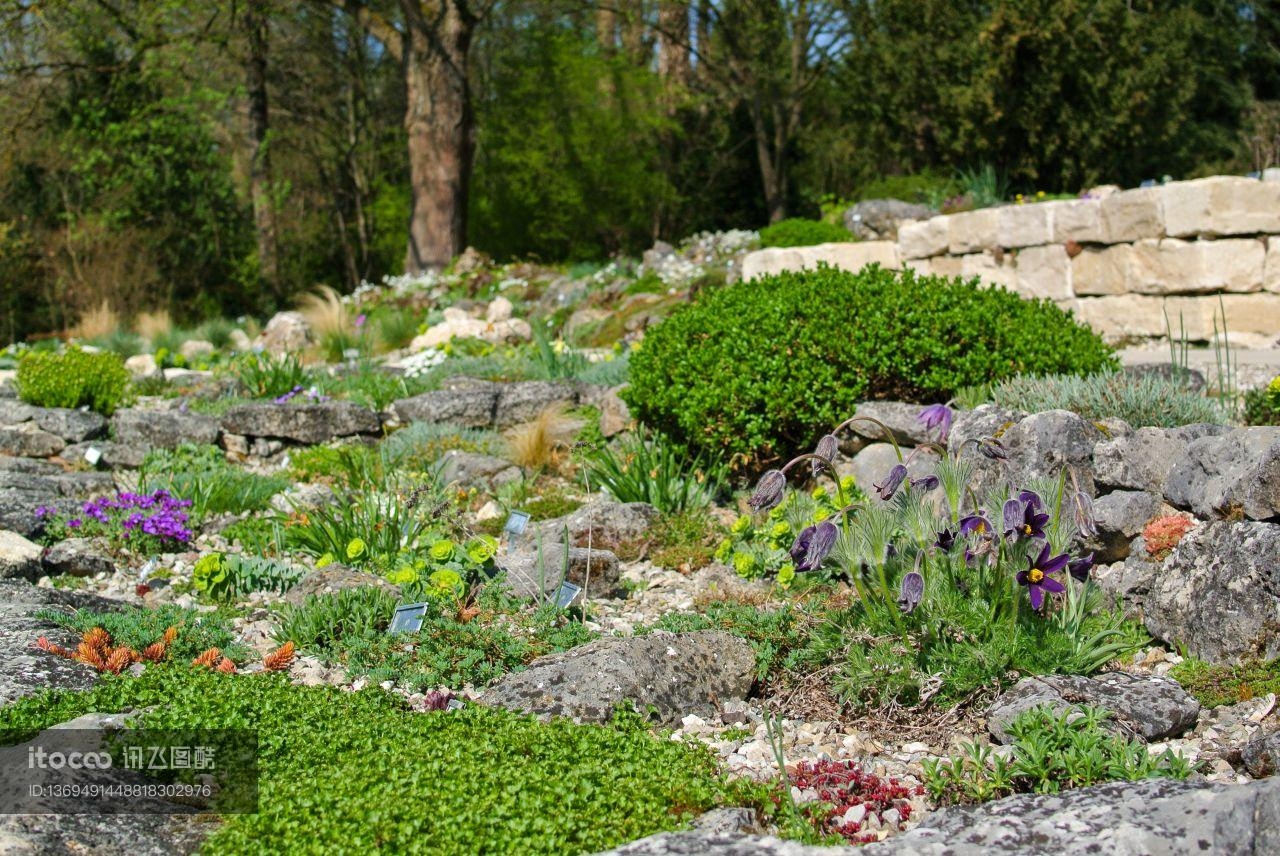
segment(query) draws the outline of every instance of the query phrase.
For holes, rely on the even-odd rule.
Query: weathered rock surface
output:
[[[1280,524],[1250,522],[1216,522],[1195,528],[1182,539],[1151,582],[1144,610],[1146,628],[1156,637],[1173,644],[1183,644],[1192,655],[1213,663],[1230,663],[1252,653],[1270,659],[1280,655]]]
[[[272,354],[279,355],[300,350],[306,347],[311,338],[309,325],[301,313],[293,311],[278,312],[268,322],[258,339],[259,344]]]
[[[0,427],[0,454],[32,458],[46,458],[59,453],[66,445],[65,441],[57,435],[44,430],[34,422],[25,422],[18,425]]]
[[[871,856],[989,856],[995,854],[1074,856],[1172,856],[1197,852],[1213,856],[1262,856],[1280,851],[1280,778],[1239,785],[1216,785],[1151,778],[1139,782],[1117,782],[1048,795],[1019,795],[971,807],[951,807],[929,815],[919,827],[881,842],[854,848],[811,847],[775,838],[700,832],[661,833],[612,850],[600,856],[834,856],[840,854]]]
[[[530,544],[527,539],[519,549],[500,554],[495,559],[496,565],[506,573],[508,583],[514,596],[531,599],[540,599],[554,592],[564,580],[584,589],[587,597],[608,597],[617,593],[621,574],[620,563],[616,554],[608,550],[564,545],[558,542],[544,541],[540,553],[536,541]]]
[[[578,390],[573,384],[561,381],[524,381],[502,385],[496,402],[493,420],[494,427],[502,428],[533,420],[547,407],[558,405],[569,407],[578,403]]]
[[[589,546],[600,549],[616,550],[624,545],[633,544],[646,538],[660,514],[655,507],[646,503],[622,503],[607,499],[597,499],[581,507],[568,515],[538,523],[534,531],[541,532],[545,541],[561,541],[567,526],[569,543],[578,546]]]
[[[82,538],[68,538],[49,547],[42,556],[42,564],[44,572],[52,576],[64,574],[81,577],[89,577],[101,574],[112,574],[115,570],[115,563],[103,553],[103,548],[92,539]]]
[[[1241,758],[1250,775],[1256,778],[1263,778],[1274,776],[1280,768],[1280,732],[1272,732],[1265,735],[1257,737],[1245,745],[1241,751]]]
[[[58,436],[68,443],[76,443],[102,436],[106,433],[107,423],[105,418],[97,413],[75,409],[57,408],[40,408],[35,413],[34,420],[41,429]]]
[[[1108,563],[1120,561],[1128,557],[1133,539],[1139,535],[1146,523],[1159,514],[1163,503],[1158,495],[1141,491],[1125,491],[1121,489],[1095,499],[1093,506],[1097,535],[1084,540],[1084,548],[1093,551],[1095,563]]]
[[[499,393],[499,384],[478,382],[473,385],[432,391],[396,401],[392,404],[392,412],[401,423],[415,422],[443,423],[472,428],[483,428],[492,426]]]
[[[935,431],[932,437],[918,417],[925,406],[891,401],[868,401],[858,404],[854,416],[874,419],[886,426],[894,440],[900,444],[915,446],[937,439]],[[860,420],[849,425],[849,430],[867,439],[875,441],[888,441],[884,431],[877,423]]]
[[[42,548],[16,532],[0,529],[0,578],[24,578],[34,582],[40,575],[40,559]]]
[[[1185,455],[1188,444],[1205,437],[1223,435],[1231,430],[1225,426],[1205,425],[1193,425],[1170,429],[1148,427],[1140,428],[1127,436],[1101,441],[1094,449],[1095,479],[1101,488],[1140,490],[1162,495],[1170,474],[1174,467]]]
[[[1016,716],[1044,704],[1058,711],[1065,711],[1079,705],[1088,705],[1104,708],[1115,715],[1107,724],[1122,733],[1151,741],[1179,735],[1195,725],[1200,706],[1175,680],[1161,677],[1142,677],[1115,671],[1092,678],[1072,675],[1049,675],[1024,678],[997,699],[987,712],[987,728],[993,739],[1003,744],[1013,741],[1008,729]]]
[[[744,698],[751,688],[755,669],[754,651],[744,639],[719,631],[701,631],[682,634],[657,633],[629,638],[603,638],[571,650],[537,659],[525,671],[506,675],[483,694],[482,703],[540,715],[567,716],[584,721],[605,722],[617,706],[625,702],[669,725],[692,713],[710,719],[724,701]]]
[[[844,225],[852,234],[863,240],[898,240],[898,226],[905,220],[927,220],[938,213],[925,205],[915,204],[896,199],[874,199],[861,201],[847,209],[843,216]]]
[[[221,428],[228,433],[250,437],[282,439],[309,445],[315,445],[350,436],[377,434],[382,426],[378,415],[370,410],[348,401],[330,401],[311,404],[298,404],[251,403],[233,407],[222,417]]]
[[[86,455],[90,449],[96,449],[98,453],[98,462],[95,466],[109,470],[120,469],[138,469],[147,455],[147,447],[131,445],[99,439],[99,440],[71,444],[63,449],[59,456],[65,461],[72,462],[87,460]]]
[[[15,399],[7,398],[0,398],[0,426],[16,425],[34,419],[37,411],[35,407]]]
[[[79,641],[73,634],[46,620],[33,617],[38,611],[52,608],[63,609],[91,608],[97,611],[114,611],[120,607],[117,602],[81,593],[36,587],[25,581],[9,579],[0,581],[0,707],[46,688],[76,690],[88,689],[96,680],[96,672],[89,666],[32,648],[33,643],[42,635],[63,646],[74,648]]]
[[[209,445],[216,443],[219,431],[217,420],[205,415],[178,410],[152,411],[128,409],[117,411],[111,421],[112,432],[117,444],[145,449],[156,448],[172,449],[184,443]]]
[[[174,814],[60,815],[21,815],[0,817],[0,852],[9,856],[48,856],[52,854],[89,854],[93,856],[182,856],[198,852],[202,841],[218,827],[205,816],[177,813],[190,810],[175,805]]]
[[[442,456],[438,465],[441,481],[446,484],[456,483],[465,486],[476,486],[492,489],[511,482],[520,480],[523,476],[522,471],[508,460],[493,456],[451,449]]]
[[[381,576],[355,570],[336,562],[307,573],[285,596],[285,601],[294,605],[301,605],[311,596],[334,594],[342,590],[375,587],[399,594],[400,588]]]
[[[1266,520],[1280,515],[1280,426],[1259,426],[1238,429],[1225,434],[1203,437],[1189,443],[1170,471],[1163,493],[1171,504],[1191,510],[1201,517],[1230,516],[1239,512],[1254,520]]]
[[[979,495],[1006,480],[1014,487],[1022,488],[1035,478],[1055,477],[1065,470],[1075,475],[1081,489],[1091,495],[1095,494],[1093,458],[1094,446],[1106,437],[1096,425],[1069,411],[1049,410],[1021,418],[995,407],[981,414],[989,406],[982,406],[969,414],[962,414],[953,425],[951,447],[975,462],[975,477],[971,483]],[[1009,460],[1001,462],[983,457],[973,443],[961,446],[969,438],[980,439],[984,436],[995,436],[1004,448]],[[1002,423],[994,424],[1002,416],[1006,417]]]

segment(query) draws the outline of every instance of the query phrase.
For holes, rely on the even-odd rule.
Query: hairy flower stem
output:
[[[890,429],[881,421],[872,417],[864,416],[855,416],[846,420],[834,429],[831,433],[838,436],[839,432],[856,422],[863,421],[872,423],[878,426],[882,430],[884,437],[893,447],[898,460],[901,463],[904,457]]]

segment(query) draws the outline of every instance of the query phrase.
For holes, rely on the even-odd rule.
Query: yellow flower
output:
[[[831,514],[831,510],[826,508],[819,508],[814,512],[813,519],[814,522],[820,522],[829,518]]]
[[[788,588],[795,579],[795,569],[792,564],[788,563],[780,567],[776,576],[776,585],[780,588]]]
[[[739,552],[734,555],[733,560],[733,565],[736,573],[740,576],[749,578],[755,566],[755,560],[753,556],[747,553]]]
[[[434,543],[429,550],[429,554],[433,560],[444,562],[452,558],[456,547],[452,541],[442,540]]]
[[[348,544],[345,551],[348,560],[355,560],[366,554],[367,549],[366,543],[361,538],[354,538]]]
[[[741,535],[747,533],[751,528],[751,519],[747,516],[742,514],[734,523],[730,530],[735,534]]]
[[[772,528],[770,532],[771,537],[775,538],[780,538],[791,533],[791,528],[789,524],[785,522],[777,522]]]

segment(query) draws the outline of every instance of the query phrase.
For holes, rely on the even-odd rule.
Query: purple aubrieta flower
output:
[[[908,473],[907,467],[902,464],[897,464],[890,471],[881,484],[872,484],[878,496],[883,501],[890,500],[906,478]]]
[[[357,330],[361,329],[365,324],[367,320],[367,316],[365,313],[361,313],[355,318],[354,325]]]
[[[1065,592],[1065,586],[1051,576],[1059,573],[1069,565],[1069,557],[1066,553],[1051,557],[1051,546],[1046,542],[1035,560],[1029,560],[1028,570],[1018,572],[1016,579],[1019,585],[1027,586],[1030,601],[1034,610],[1041,610],[1044,604],[1044,592],[1061,593]]]
[[[67,527],[72,529],[76,529],[80,527],[83,521],[77,518],[73,518],[67,521]]]
[[[41,519],[56,514],[56,510],[50,506],[37,506],[34,513],[37,519]]]
[[[953,411],[946,404],[935,404],[924,408],[916,418],[923,423],[927,433],[938,429],[937,439],[939,443],[946,444],[953,419]]]

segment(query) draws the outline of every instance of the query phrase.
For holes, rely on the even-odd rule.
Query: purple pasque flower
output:
[[[1093,558],[1094,554],[1091,551],[1089,554],[1072,560],[1068,563],[1068,571],[1071,577],[1082,583],[1086,582],[1089,578],[1090,572],[1094,564]]]
[[[946,444],[953,419],[953,411],[946,404],[935,404],[924,408],[918,415],[917,419],[924,424],[927,433],[937,429],[938,433],[937,439],[939,443]]]
[[[355,319],[354,323],[355,329],[360,330],[364,326],[367,320],[367,315],[364,313],[359,313]]]
[[[789,550],[789,554],[793,561],[797,566],[802,563],[809,550],[809,546],[816,530],[816,525],[812,525],[803,529],[798,535],[795,541]]]
[[[953,548],[956,542],[956,534],[952,532],[949,528],[945,528],[937,533],[937,538],[934,545],[939,549],[945,552],[950,552]]]
[[[838,450],[838,440],[834,435],[828,434],[821,437],[813,453],[817,459],[811,461],[811,473],[814,478],[819,477],[825,468],[824,463],[829,464],[833,462]]]
[[[899,609],[908,615],[917,608],[924,594],[924,577],[917,571],[913,570],[905,575],[901,581],[900,592],[897,602]]]
[[[880,484],[872,484],[880,500],[887,501],[891,499],[906,478],[908,473],[907,467],[902,464],[897,464],[890,471]]]
[[[1043,540],[1045,536],[1044,526],[1049,522],[1050,516],[1038,510],[1040,503],[1039,497],[1027,490],[1016,499],[1011,499],[1006,502],[1003,509],[1004,536],[1015,543],[1021,540]],[[1029,495],[1030,499],[1025,500],[1020,497]]]
[[[747,502],[748,506],[757,511],[768,510],[778,505],[782,500],[786,486],[786,477],[782,471],[774,469],[766,471],[761,477],[752,495]]]
[[[1044,604],[1044,592],[1061,593],[1065,592],[1065,586],[1051,576],[1059,573],[1068,566],[1069,556],[1064,553],[1057,556],[1051,556],[1051,547],[1046,541],[1036,559],[1029,559],[1029,566],[1027,570],[1018,572],[1016,579],[1019,585],[1027,586],[1030,601],[1034,610],[1041,610]]]
[[[1008,454],[998,439],[991,437],[976,440],[978,451],[985,457],[992,460],[1008,460]]]
[[[994,528],[987,517],[986,512],[980,509],[977,513],[961,518],[959,522],[959,533],[962,537],[974,535],[980,538],[989,539],[994,536]]]
[[[1076,526],[1080,534],[1087,538],[1094,537],[1099,533],[1094,515],[1092,501],[1088,494],[1082,491],[1077,491],[1072,498],[1073,515]]]
[[[937,475],[930,474],[909,480],[909,485],[912,490],[919,490],[925,494],[937,488],[941,482]]]
[[[812,533],[809,537],[803,559],[797,564],[795,570],[799,572],[816,570],[829,555],[838,537],[838,530],[834,523],[829,520],[824,520],[812,527]]]

